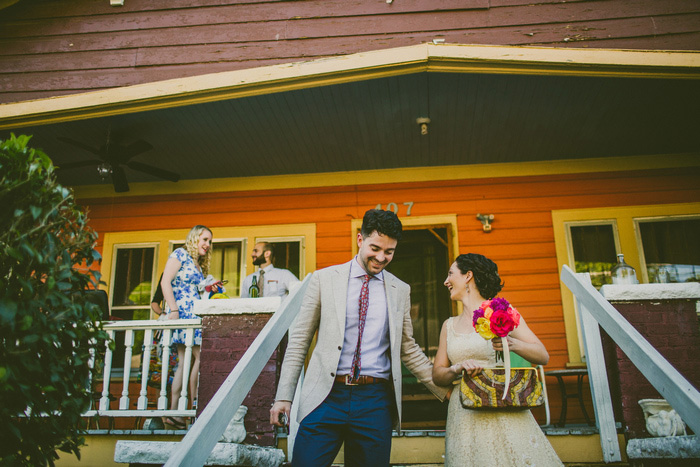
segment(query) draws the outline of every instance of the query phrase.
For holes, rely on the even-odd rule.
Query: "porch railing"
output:
[[[174,451],[165,465],[167,467],[204,465],[207,459],[237,410],[250,390],[297,315],[306,289],[312,276],[309,274],[299,286],[293,289],[264,327],[212,398]]]
[[[187,409],[189,378],[189,371],[184,371],[182,389],[178,402],[178,409],[170,410],[168,386],[168,377],[170,370],[170,355],[173,329],[185,329],[185,348],[184,361],[177,363],[185,368],[190,368],[195,329],[201,329],[201,318],[194,319],[164,320],[141,320],[110,322],[103,325],[112,341],[123,332],[124,356],[123,379],[116,409],[110,408],[110,402],[116,397],[110,393],[113,370],[114,352],[107,346],[105,350],[102,373],[102,388],[99,400],[92,409],[82,414],[87,417],[99,416],[112,417],[152,417],[173,416],[190,417],[195,415],[196,409]],[[152,352],[155,346],[162,346],[160,374],[161,378],[158,396],[153,402],[148,399],[148,383],[150,375],[151,362],[154,357]],[[139,353],[134,351],[135,334],[141,330],[144,334],[140,368],[132,368],[132,356]],[[135,408],[132,408],[132,395],[129,390],[132,371],[137,374],[140,384],[140,389],[136,398]],[[95,366],[95,351],[89,365]],[[162,337],[154,340],[154,334],[161,333]],[[155,404],[157,408],[150,408]]]
[[[630,360],[646,377],[654,387],[682,417],[695,433],[700,433],[700,393],[593,287],[587,274],[577,274],[565,265],[562,270],[561,277],[562,281],[573,293],[578,303],[579,314],[587,358],[589,377],[596,420],[599,430],[603,454],[605,462],[620,462],[621,458],[608,383],[599,329],[600,325]]]

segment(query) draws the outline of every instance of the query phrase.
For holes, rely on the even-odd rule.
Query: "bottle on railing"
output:
[[[624,254],[617,254],[617,264],[611,269],[611,273],[612,279],[613,284],[638,284],[638,282],[635,269],[633,268],[624,261]]]
[[[260,294],[260,290],[257,281],[257,276],[254,275],[252,278],[252,284],[249,289],[249,297],[252,298],[258,298]]]

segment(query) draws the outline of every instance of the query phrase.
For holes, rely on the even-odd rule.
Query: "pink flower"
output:
[[[515,322],[511,314],[509,314],[507,310],[499,310],[494,311],[490,319],[491,323],[491,331],[496,335],[500,337],[504,337],[516,327]]]
[[[514,308],[510,304],[508,308],[508,313],[511,315],[515,325],[515,327],[518,327],[520,323],[521,314]]]

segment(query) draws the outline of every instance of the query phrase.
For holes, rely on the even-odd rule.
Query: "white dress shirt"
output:
[[[391,371],[391,365],[389,355],[390,342],[387,303],[383,272],[371,277],[369,284],[369,300],[368,307],[361,345],[361,375],[390,379]],[[337,372],[338,375],[351,374],[352,362],[357,345],[359,320],[359,299],[363,280],[363,276],[367,274],[360,265],[356,257],[351,265],[348,286],[346,320],[344,340]]]
[[[290,285],[299,281],[296,276],[287,269],[275,268],[273,264],[263,268],[264,274],[264,283],[262,289],[262,297],[270,297],[279,296],[283,298],[288,294]],[[255,276],[260,288],[260,270],[247,276],[243,282],[240,297],[245,298],[250,297],[249,290],[252,284],[252,278]]]

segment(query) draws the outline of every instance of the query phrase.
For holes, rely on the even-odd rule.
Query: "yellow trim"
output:
[[[190,180],[182,180],[177,183],[165,182],[130,183],[130,191],[126,193],[115,193],[111,185],[98,185],[78,186],[74,188],[76,197],[81,199],[122,197],[127,196],[148,196],[168,194],[202,193],[286,189],[331,186],[347,186],[375,184],[378,177],[396,183],[500,177],[530,176],[635,170],[643,170],[700,166],[700,158],[698,154],[674,154],[666,155],[636,156],[512,163],[479,164],[454,166],[444,166],[337,172],[295,175],[283,175],[235,178],[221,178]]]
[[[442,72],[621,77],[700,79],[700,52],[647,51],[532,47],[512,47],[456,44],[420,44],[411,46],[241,70],[223,72],[30,101],[0,105],[0,129],[7,129],[138,112],[331,85],[422,72]]]
[[[254,268],[249,252],[258,237],[303,237],[305,246],[303,253],[303,274],[313,272],[316,268],[316,224],[283,224],[281,225],[270,225],[235,227],[212,227],[215,242],[233,239],[245,241],[243,254],[246,258],[246,270],[252,272]],[[155,279],[163,271],[170,251],[170,242],[183,242],[190,229],[169,229],[167,230],[151,230],[120,232],[109,232],[104,234],[103,249],[103,256],[101,268],[103,274],[102,279],[106,284],[101,287],[109,293],[113,274],[112,267],[115,245],[134,244],[157,244]],[[242,274],[241,280],[246,276]]]
[[[571,255],[569,238],[566,227],[567,223],[594,221],[607,222],[614,222],[617,230],[617,238],[619,242],[619,251],[625,255],[625,261],[637,270],[641,283],[644,276],[640,263],[641,253],[635,220],[651,217],[664,217],[700,214],[700,203],[685,203],[683,204],[672,204],[598,208],[586,209],[552,211],[552,219],[558,268],[559,272],[565,264],[574,269],[573,259]],[[569,366],[584,365],[580,349],[579,332],[573,295],[565,285],[560,281],[560,286],[569,359]]]

